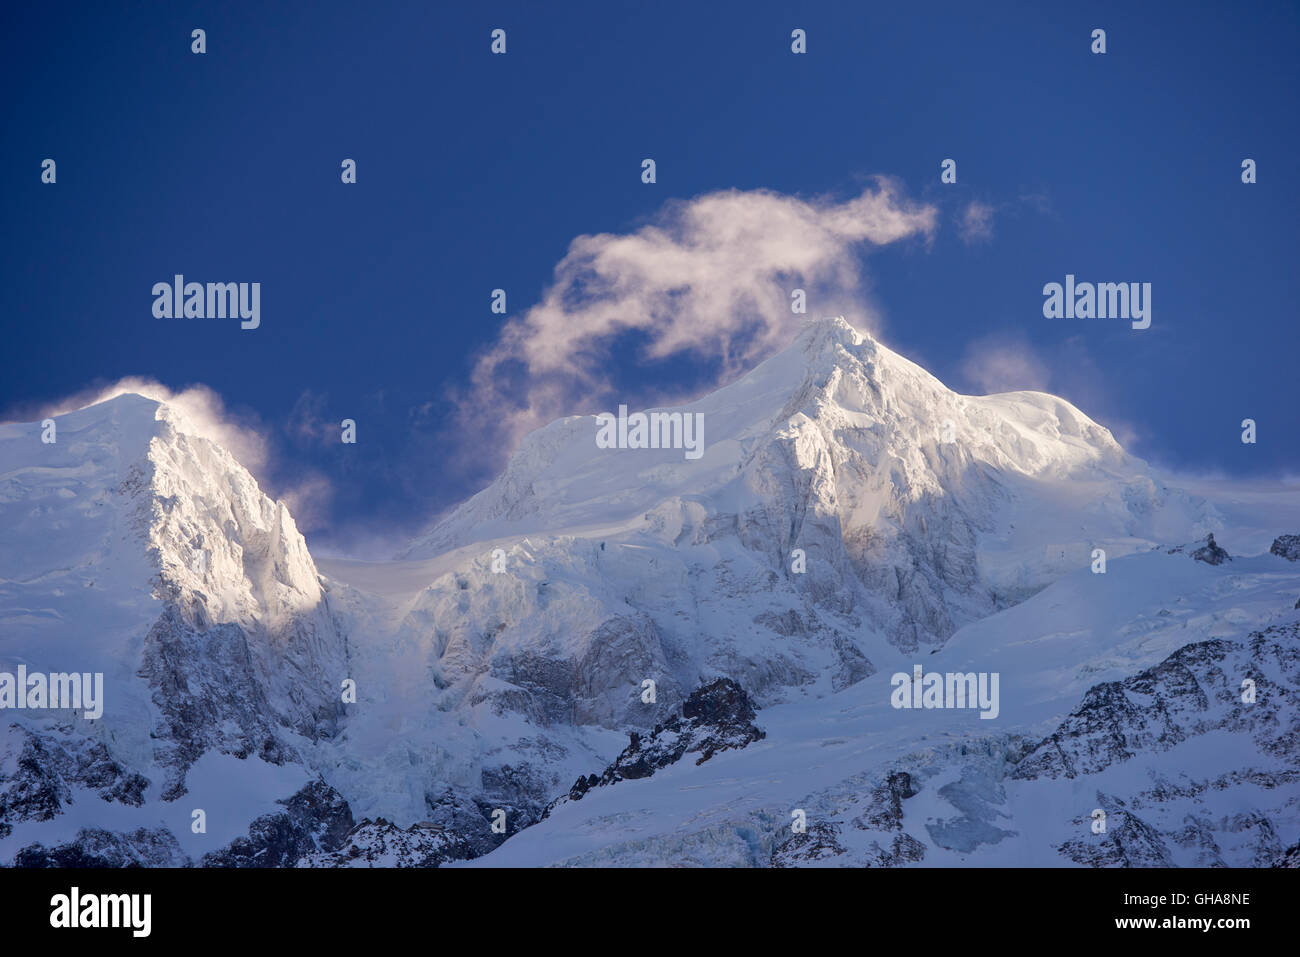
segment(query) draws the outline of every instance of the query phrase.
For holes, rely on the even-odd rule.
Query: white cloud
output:
[[[482,452],[484,432],[497,439],[493,446],[503,457],[522,435],[560,416],[601,408],[614,394],[611,348],[624,333],[637,336],[645,360],[686,356],[712,363],[713,380],[698,387],[713,388],[791,342],[804,318],[846,313],[866,327],[876,322],[866,304],[858,252],[916,235],[932,236],[938,215],[935,207],[906,202],[893,182],[879,177],[871,188],[849,201],[807,200],[763,190],[726,190],[668,204],[651,223],[629,234],[582,235],[573,240],[541,302],[505,326],[496,343],[476,362],[468,394],[457,397],[463,429],[479,437],[475,447]],[[807,290],[807,317],[791,313],[791,290]]]
[[[333,523],[330,511],[334,496],[334,488],[330,481],[316,470],[300,471],[300,477],[294,485],[282,491],[279,497],[285,504],[301,533],[330,528]]]
[[[1107,378],[1093,358],[1083,337],[1075,336],[1055,344],[1044,354],[1033,348],[1022,335],[995,333],[972,342],[967,346],[958,370],[966,385],[986,394],[1021,390],[1047,392],[1065,398],[1096,422],[1107,427],[1121,446],[1132,451],[1143,438],[1140,432],[1115,409],[1116,396],[1106,385]]]
[[[1010,391],[1048,391],[1051,378],[1048,366],[1024,340],[1012,337],[989,336],[975,341],[968,346],[961,362],[960,371],[965,380],[986,394]]]
[[[964,242],[971,244],[977,242],[990,240],[993,235],[993,224],[995,208],[988,204],[973,200],[965,209],[958,226],[959,234]]]

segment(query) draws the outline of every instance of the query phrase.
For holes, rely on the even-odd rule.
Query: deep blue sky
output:
[[[1135,452],[1169,468],[1259,476],[1300,472],[1296,344],[1300,14],[1296,4],[879,4],[847,3],[168,4],[26,4],[9,11],[0,49],[3,84],[0,292],[5,348],[0,409],[50,400],[127,375],[149,375],[174,388],[202,382],[271,431],[279,453],[270,485],[294,483],[297,468],[318,470],[334,485],[334,527],[411,528],[482,482],[440,467],[444,387],[464,382],[474,354],[492,341],[503,320],[488,311],[490,289],[506,287],[512,315],[536,301],[575,235],[633,230],[668,200],[731,187],[849,198],[875,173],[898,177],[910,198],[939,205],[942,224],[932,243],[904,241],[865,259],[887,342],[957,388],[976,391],[963,362],[978,339],[1009,339],[1033,350],[1051,371],[1050,387],[1125,436]],[[150,287],[177,271],[193,279],[261,281],[263,324],[255,333],[221,322],[154,320]],[[1152,282],[1153,329],[1043,319],[1041,286],[1073,272],[1081,279]],[[356,417],[364,446],[314,445],[290,434],[295,407],[333,421]],[[963,243],[954,218],[973,199],[996,208],[991,240]],[[633,392],[649,373],[630,357],[620,374]],[[958,185],[938,183],[942,158],[958,159]],[[509,31],[506,57],[488,53],[493,27]],[[339,183],[341,158],[359,161],[359,184]],[[1259,445],[1241,445],[1239,422],[1259,421]],[[642,157],[657,158],[658,184],[640,183]],[[1108,54],[1088,52],[1093,27],[1107,29]],[[790,54],[792,28],[808,31],[808,55]],[[40,161],[57,159],[58,184],[40,184]],[[1239,182],[1243,157],[1258,161],[1258,184]],[[192,28],[207,29],[208,53],[190,54]]]

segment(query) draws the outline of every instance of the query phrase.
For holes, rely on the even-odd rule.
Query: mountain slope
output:
[[[1104,577],[1085,570],[1060,580],[1020,605],[961,629],[947,647],[922,660],[927,671],[1000,673],[1000,714],[988,722],[971,710],[902,710],[891,707],[891,676],[883,671],[824,701],[802,700],[758,712],[765,739],[695,767],[684,761],[646,778],[588,791],[580,802],[570,802],[472,866],[627,866],[701,864],[748,866],[1166,866],[1268,864],[1300,838],[1300,671],[1300,616],[1291,606],[1300,584],[1295,564],[1265,555],[1212,567],[1180,555],[1152,552],[1119,560]],[[1258,684],[1256,701],[1243,701],[1241,682],[1250,677]],[[1105,812],[1106,832],[1093,833],[1094,810]],[[795,832],[791,815],[802,811],[807,830]]]
[[[359,648],[357,665],[380,683],[395,659],[406,677],[388,704],[363,708],[348,731],[385,754],[379,778],[370,767],[347,785],[369,816],[412,821],[424,800],[409,775],[406,751],[439,751],[448,731],[441,715],[458,713],[474,731],[445,772],[464,781],[527,781],[506,794],[485,783],[477,798],[543,807],[578,774],[590,774],[613,759],[622,737],[593,738],[573,729],[648,730],[670,717],[692,690],[721,675],[737,680],[762,708],[842,691],[873,675],[890,673],[917,651],[937,648],[960,627],[1022,600],[1066,573],[1089,565],[1092,547],[1105,547],[1110,560],[1167,541],[1186,541],[1216,526],[1217,512],[1204,501],[1169,488],[1069,403],[1043,394],[964,397],[838,318],[810,323],[794,345],[733,384],[678,411],[704,415],[705,451],[689,460],[681,449],[601,449],[595,416],[562,419],[527,438],[497,481],[452,512],[398,561],[383,566],[325,562],[326,573],[359,586],[348,597],[352,633],[390,633],[378,658]],[[427,695],[428,709],[413,717],[403,703]],[[462,760],[466,750],[492,757],[482,766]],[[384,730],[401,724],[402,743],[386,740]],[[655,682],[656,701],[641,699],[645,681]]]
[[[338,690],[347,672],[347,650],[303,539],[284,506],[263,496],[252,476],[223,449],[196,434],[176,409],[138,395],[126,394],[56,419],[55,442],[43,443],[39,425],[0,426],[0,523],[6,531],[0,554],[0,619],[5,627],[0,656],[5,671],[97,673],[104,674],[103,717],[88,721],[79,710],[7,710],[0,766],[0,829],[8,847],[33,830],[23,825],[60,817],[55,834],[103,811],[98,801],[120,803],[122,818],[145,828],[168,826],[191,844],[190,808],[236,809],[241,801],[221,792],[219,767],[236,768],[249,757],[267,766],[239,785],[253,805],[276,798],[303,744],[335,735],[343,710]],[[133,782],[125,794],[101,787],[106,763]],[[195,795],[191,771],[202,761],[208,786]],[[26,759],[50,748],[70,755],[63,762]],[[259,799],[254,783],[259,776],[274,783]]]
[[[1037,392],[964,397],[838,318],[809,323],[794,345],[727,387],[675,411],[703,415],[705,450],[599,448],[595,416],[565,418],[527,437],[497,481],[450,513],[394,563],[314,562],[285,507],[265,497],[247,471],[167,405],[129,394],[57,418],[58,442],[43,444],[38,424],[0,426],[0,670],[105,672],[105,716],[6,710],[0,750],[0,861],[202,863],[214,866],[432,866],[472,857],[484,863],[918,864],[1186,862],[1193,839],[1229,863],[1259,860],[1297,840],[1293,760],[1274,745],[1295,723],[1290,622],[1300,564],[1257,547],[1277,514],[1299,515],[1293,493],[1233,495],[1229,512],[1170,486],[1069,403]],[[1002,676],[997,713],[891,708],[892,678],[915,667]],[[1122,835],[1139,834],[1145,858],[1077,841],[1076,828],[1101,803]],[[1252,720],[1221,700],[1233,676],[1254,667],[1276,693]],[[691,717],[711,688],[734,688],[744,719],[714,727]],[[1135,736],[1123,759],[1098,765],[1097,727]],[[1189,720],[1154,728],[1131,703],[1138,693]],[[1211,531],[1232,556],[1212,566],[1192,558]],[[1168,785],[1178,761],[1198,776]],[[790,832],[792,811],[805,811],[807,831]],[[343,680],[355,681],[356,703],[342,703]],[[709,761],[680,760],[700,743]]]

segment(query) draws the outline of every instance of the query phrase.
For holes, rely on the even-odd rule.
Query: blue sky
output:
[[[577,235],[634,233],[662,215],[664,205],[721,190],[764,190],[816,204],[848,202],[888,175],[902,205],[935,209],[930,232],[853,248],[863,285],[810,301],[810,316],[870,305],[883,340],[961,391],[1041,387],[1072,400],[1144,457],[1168,469],[1260,477],[1300,473],[1300,403],[1296,403],[1296,246],[1300,8],[1292,4],[938,4],[890,9],[860,3],[374,4],[59,4],[16,7],[3,38],[3,165],[0,306],[7,334],[0,408],[14,414],[129,375],[214,389],[234,419],[266,431],[274,452],[262,475],[271,490],[316,489],[305,523],[314,544],[410,529],[482,485],[500,462],[500,437],[475,436],[449,396],[471,394],[475,359],[542,297]],[[709,388],[726,370],[708,348],[646,362],[635,336],[606,344],[605,382],[630,401]],[[1070,273],[1082,280],[1151,282],[1153,327],[1137,333],[1120,321],[1045,320],[1041,287]],[[150,287],[179,271],[195,281],[261,281],[263,325],[154,319]],[[972,202],[990,214],[983,236],[960,228]],[[342,418],[358,420],[358,446],[337,442]],[[507,289],[508,316],[490,313],[490,291]],[[1240,421],[1257,419],[1259,444],[1242,445]],[[357,185],[339,182],[342,158],[358,161]],[[790,53],[790,31],[807,30],[808,54]],[[490,32],[507,30],[507,55],[490,54]],[[940,162],[957,160],[958,183],[940,184]],[[194,27],[207,30],[207,54],[189,52]],[[1090,53],[1090,32],[1107,30],[1107,54]],[[39,182],[44,158],[57,160],[57,184]],[[1240,182],[1244,157],[1257,160],[1258,183]],[[641,183],[642,158],[656,159],[657,183]]]

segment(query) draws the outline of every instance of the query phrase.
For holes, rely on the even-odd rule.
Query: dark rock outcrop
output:
[[[766,736],[753,722],[756,714],[752,701],[741,686],[725,676],[699,688],[685,700],[681,716],[674,716],[646,736],[631,731],[629,744],[602,774],[579,777],[568,793],[551,804],[541,816],[546,817],[555,806],[568,800],[579,800],[593,788],[611,785],[619,781],[649,777],[658,770],[675,763],[688,754],[698,754],[696,765],[703,763],[722,751],[742,748]]]
[[[14,857],[13,866],[35,868],[107,868],[170,867],[191,866],[188,857],[184,854],[172,832],[164,828],[150,830],[142,828],[128,834],[118,833],[99,828],[83,828],[73,841],[49,849],[38,843],[24,848]]]
[[[1167,554],[1187,554],[1195,560],[1216,566],[1231,560],[1231,556],[1215,542],[1214,536],[1211,532],[1202,544],[1200,541],[1168,549]]]
[[[805,831],[793,834],[784,841],[773,848],[770,859],[770,866],[776,868],[803,866],[843,855],[846,850],[839,842],[839,829],[832,822],[814,821],[808,824]]]
[[[238,838],[224,849],[204,855],[202,867],[292,867],[303,857],[319,850],[333,850],[342,844],[355,826],[350,808],[339,794],[323,782],[316,780],[283,802],[285,810],[260,816],[250,825],[248,838]]]
[[[301,867],[399,867],[434,868],[447,861],[469,859],[478,855],[473,844],[455,833],[436,825],[424,823],[402,828],[383,818],[365,820],[348,834],[345,841],[336,849],[309,855],[298,862]]]
[[[1213,565],[1219,565],[1231,558],[1227,552],[1216,544],[1212,533],[1207,536],[1206,544],[1191,553],[1191,557],[1195,560],[1204,562]]]
[[[1274,862],[1273,866],[1284,868],[1300,868],[1300,842],[1292,846],[1280,857]]]
[[[85,788],[96,792],[102,800],[139,807],[150,781],[116,761],[104,744],[75,736],[54,733],[39,735],[13,722],[0,736],[0,838],[9,836],[15,823],[28,820],[47,821],[61,813],[71,803],[74,788]]]
[[[1126,680],[1096,685],[1086,693],[1079,707],[1017,764],[1010,775],[1013,779],[1068,778],[1094,773],[1138,754],[1166,751],[1190,737],[1219,729],[1248,732],[1264,752],[1284,757],[1300,748],[1300,697],[1294,689],[1300,685],[1300,625],[1274,625],[1240,642],[1218,639],[1185,645],[1160,663]],[[1257,700],[1244,702],[1242,683],[1247,678],[1257,684]],[[1287,677],[1287,684],[1271,683],[1264,674],[1274,670]]]
[[[1096,867],[1171,867],[1173,862],[1159,832],[1129,811],[1117,807],[1114,799],[1099,793],[1096,798],[1103,810],[1109,806],[1106,831],[1100,834],[1093,833],[1067,842],[1058,847],[1058,852],[1076,863]],[[1079,827],[1083,831],[1089,831],[1081,820]]]
[[[312,740],[332,737],[342,716],[342,704],[323,688],[333,688],[320,673],[324,666],[305,649],[340,641],[336,634],[324,639],[316,629],[326,630],[314,619],[295,621],[287,633],[272,640],[229,623],[200,627],[190,622],[177,606],[169,605],[147,634],[139,676],[149,681],[159,716],[154,732],[157,762],[168,769],[163,798],[171,801],[186,793],[185,772],[210,749],[242,759],[254,755],[277,766],[300,759],[295,749],[286,742],[284,732],[292,732]],[[271,685],[301,670],[310,675],[312,694],[290,692],[279,705],[267,694]],[[302,663],[266,662],[255,648],[283,646],[297,653]]]
[[[451,790],[435,798],[427,798],[429,819],[407,827],[401,827],[385,819],[364,820],[345,835],[343,840],[321,851],[305,855],[298,866],[321,867],[435,867],[452,860],[466,860],[484,855],[538,819],[539,809],[528,804],[522,807],[496,806],[482,800],[469,801]],[[501,821],[505,830],[493,829],[495,821]]]
[[[1280,536],[1274,540],[1270,549],[1270,553],[1284,558],[1290,561],[1300,561],[1300,535],[1289,534]]]
[[[916,795],[919,791],[910,774],[902,771],[894,771],[889,773],[885,781],[872,790],[868,807],[863,813],[853,820],[854,825],[865,830],[895,831],[901,830],[903,815],[902,801]]]

